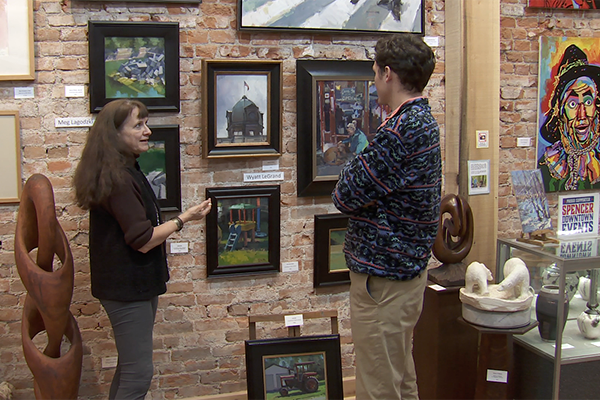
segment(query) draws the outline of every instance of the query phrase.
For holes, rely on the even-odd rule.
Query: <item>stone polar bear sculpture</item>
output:
[[[514,299],[526,297],[530,294],[530,276],[529,271],[525,263],[519,258],[513,257],[506,261],[503,268],[505,278],[498,286],[498,292],[505,292],[505,298]]]
[[[465,291],[468,293],[476,293],[482,295],[489,295],[488,286],[488,281],[493,281],[493,277],[491,271],[483,264],[475,261],[470,264],[467,268],[465,274]]]

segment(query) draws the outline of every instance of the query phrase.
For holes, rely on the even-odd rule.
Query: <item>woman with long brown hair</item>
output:
[[[151,132],[147,125],[148,111],[144,104],[136,100],[120,99],[108,103],[98,115],[91,129],[74,177],[76,199],[79,206],[90,211],[89,244],[92,295],[100,300],[108,315],[112,325],[118,354],[118,362],[108,399],[143,399],[149,389],[153,373],[152,354],[152,336],[159,295],[166,293],[166,283],[169,278],[166,256],[165,241],[171,234],[182,229],[185,222],[203,219],[211,209],[210,199],[190,208],[177,217],[165,222],[162,221],[159,205],[152,189],[136,160],[139,155],[147,150]]]

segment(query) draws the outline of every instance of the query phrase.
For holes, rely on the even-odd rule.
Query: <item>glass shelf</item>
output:
[[[530,274],[530,285],[534,288],[536,296],[542,285],[544,272],[550,265],[554,264],[557,270],[556,283],[559,287],[560,296],[564,296],[568,276],[586,276],[593,269],[600,268],[600,237],[560,240],[556,243],[548,243],[544,245],[531,244],[513,239],[498,239],[497,246],[496,282],[503,281],[503,265],[510,257],[517,257],[522,259],[528,267]],[[554,399],[558,399],[561,366],[588,361],[600,360],[600,339],[586,339],[579,331],[576,319],[587,308],[587,304],[577,292],[570,302],[568,315],[564,315],[563,307],[559,307],[558,314],[558,326],[562,327],[562,321],[567,320],[564,330],[558,328],[556,341],[546,341],[541,338],[538,329],[533,329],[522,335],[515,335],[514,340],[522,346],[552,362],[554,371],[552,391]],[[535,319],[535,302],[531,313]]]

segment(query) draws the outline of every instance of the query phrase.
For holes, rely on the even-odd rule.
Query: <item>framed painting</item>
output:
[[[250,340],[245,343],[247,389],[248,399],[260,399],[265,400],[278,398],[301,399],[343,399],[340,338],[338,334],[313,336]]]
[[[20,134],[19,115],[18,111],[0,111],[0,166],[3,172],[0,176],[0,203],[19,203],[22,189],[21,170],[21,157]]]
[[[91,113],[99,112],[103,106],[112,100],[122,98],[134,98],[142,102],[152,111],[180,111],[179,78],[179,24],[170,22],[119,22],[89,21],[89,46],[90,82],[89,87]]]
[[[389,108],[378,104],[371,61],[311,60],[297,60],[297,105],[298,125],[297,140],[298,154],[303,155],[297,159],[298,196],[329,196],[333,189],[345,164],[361,151],[375,135],[378,127],[390,112]]]
[[[314,215],[314,228],[315,232],[314,245],[314,278],[313,282],[315,288],[326,286],[350,283],[349,271],[347,267],[343,250],[344,242],[349,218],[347,214],[336,214]]]
[[[540,171],[536,170],[523,170],[511,171],[513,191],[517,201],[518,209],[523,233],[531,234],[540,231],[552,230],[551,217]]]
[[[206,188],[206,198],[212,199],[212,210],[206,217],[207,255],[207,277],[279,272],[280,268],[280,186],[249,186],[247,187],[213,188]]]
[[[175,211],[181,211],[181,189],[180,166],[180,152],[179,129],[179,125],[166,125],[164,126],[150,126],[152,133],[149,142],[149,150],[139,156],[138,161],[141,169],[151,186],[158,200],[162,212]]]
[[[205,158],[268,156],[279,156],[281,151],[282,85],[282,61],[244,60],[203,60],[202,68],[204,116],[203,143],[203,154]]]
[[[600,9],[600,0],[528,0],[528,7],[533,8],[563,9],[578,10],[591,10]]]
[[[600,171],[600,134],[596,128],[600,113],[596,105],[598,101],[597,93],[600,86],[600,37],[554,37],[540,36],[539,57],[537,126],[537,167],[542,171],[545,192],[552,192],[600,189],[600,179],[596,171]]]
[[[106,3],[110,2],[141,3],[177,3],[175,4],[191,3],[200,4],[203,0],[72,0],[78,2],[101,2]]]
[[[35,80],[34,45],[33,0],[0,0],[0,81]]]
[[[424,34],[424,0],[349,0],[345,1],[311,0],[297,0],[284,2],[273,0],[238,0],[238,29],[243,30],[314,31],[348,33],[373,33],[406,32],[418,34]]]

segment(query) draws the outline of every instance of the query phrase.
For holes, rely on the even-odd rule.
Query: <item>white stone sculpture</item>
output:
[[[525,263],[519,258],[513,257],[506,261],[503,268],[505,278],[498,286],[498,291],[507,294],[502,298],[511,299],[515,299],[523,297],[527,297],[530,292],[530,276],[529,271]]]
[[[488,281],[493,281],[493,277],[491,272],[484,264],[474,261],[467,267],[465,275],[465,291],[468,293],[476,293],[482,295],[489,295],[488,285]]]
[[[501,328],[514,328],[529,325],[531,317],[531,306],[534,295],[534,291],[530,284],[529,270],[523,261],[517,258],[511,258],[503,265],[503,271],[505,278],[500,284],[487,284],[493,279],[491,271],[483,264],[476,262],[471,263],[467,268],[465,275],[465,287],[460,289],[459,296],[462,303],[462,315],[465,320],[474,324],[488,327]]]

